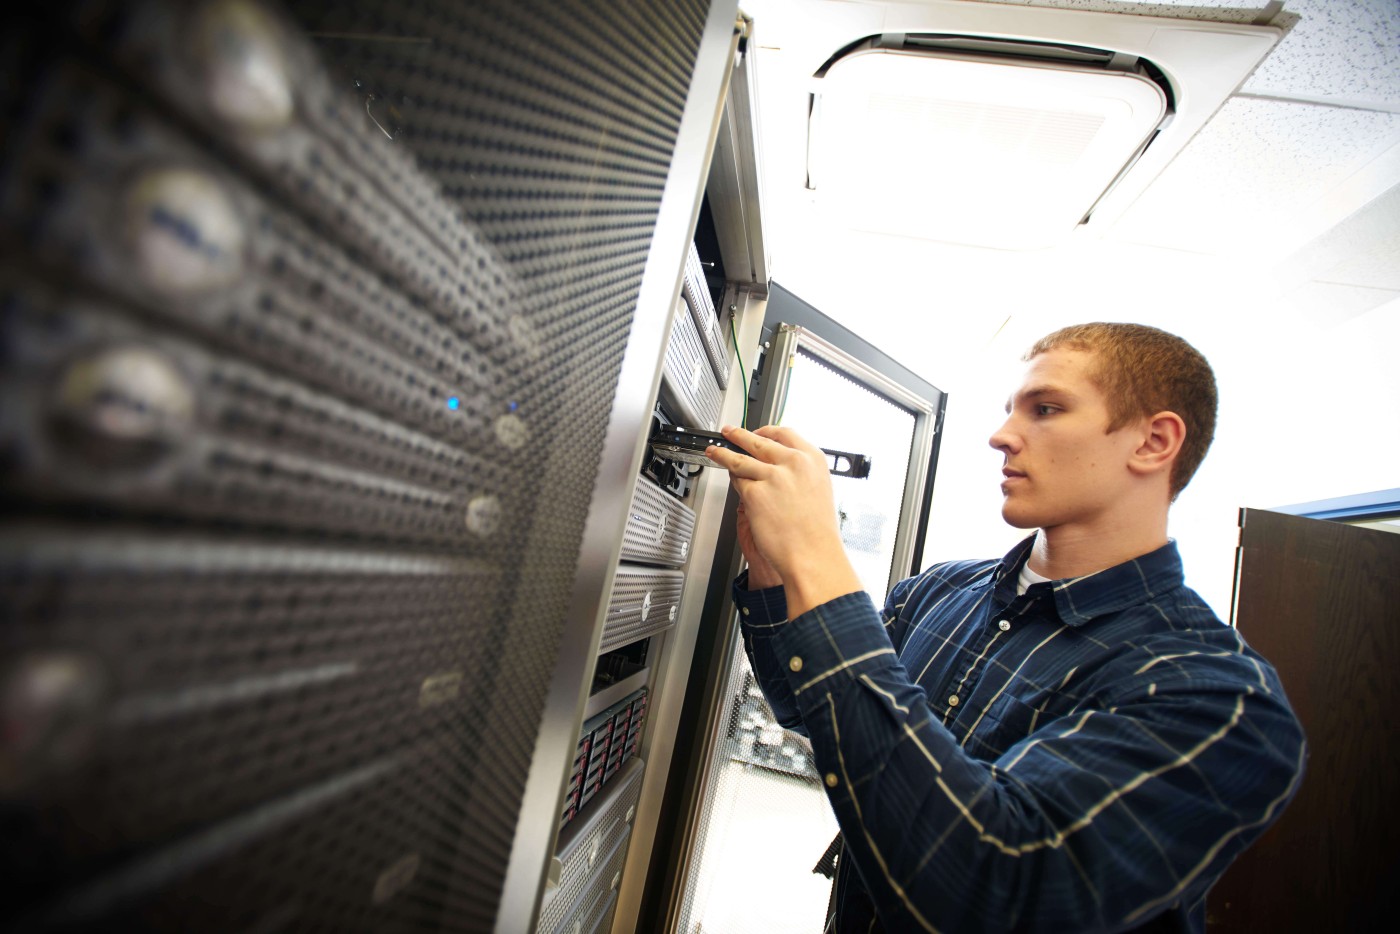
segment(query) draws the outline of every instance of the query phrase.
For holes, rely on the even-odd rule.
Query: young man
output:
[[[1166,537],[1168,507],[1198,466],[1213,436],[1216,402],[1214,375],[1199,353],[1174,335],[1138,325],[1090,323],[1042,338],[1027,355],[1028,370],[990,444],[1004,455],[1002,517],[1014,527],[1038,530],[1000,560],[943,563],[895,586],[881,614],[865,592],[842,548],[824,454],[787,428],[723,431],[753,457],[710,447],[709,457],[729,472],[741,498],[740,543],[750,566],[734,585],[746,649],[780,724],[808,735],[843,837],[834,901],[836,931],[1203,931],[1205,893],[1233,859],[1276,819],[1297,788],[1304,761],[1304,738],[1272,668],[1185,586],[1176,545]]]

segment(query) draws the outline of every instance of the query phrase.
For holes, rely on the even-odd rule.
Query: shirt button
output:
[[[948,702],[949,706],[954,707],[958,706],[960,699],[957,695],[953,695],[948,698]]]
[[[833,788],[839,784],[839,778],[833,773],[827,773],[824,780],[827,786]]]
[[[750,609],[746,607],[741,609],[742,615],[746,617],[750,615]]]
[[[1009,631],[1011,625],[1008,621],[1003,619],[998,622],[998,628],[1004,632]]]
[[[796,655],[789,660],[789,667],[792,672],[800,672],[803,666],[803,662],[801,658]]]

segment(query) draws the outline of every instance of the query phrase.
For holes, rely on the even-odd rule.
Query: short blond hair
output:
[[[1181,417],[1187,428],[1181,449],[1170,469],[1170,495],[1173,501],[1194,475],[1213,440],[1217,416],[1218,396],[1214,373],[1202,354],[1180,337],[1153,327],[1135,324],[1098,322],[1065,327],[1038,340],[1022,358],[1026,361],[1059,347],[1094,354],[1090,377],[1107,398],[1110,415],[1109,431],[1114,431],[1136,419],[1149,417],[1161,411],[1171,411]]]

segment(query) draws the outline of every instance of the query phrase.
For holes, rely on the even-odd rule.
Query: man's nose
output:
[[[989,445],[994,449],[1008,453],[1015,453],[1019,448],[1019,440],[1013,429],[1012,420],[1009,416],[999,429],[990,436]]]

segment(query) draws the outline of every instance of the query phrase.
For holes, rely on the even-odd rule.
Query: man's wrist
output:
[[[783,580],[772,567],[760,567],[750,563],[748,568],[747,589],[751,591],[766,589],[783,585]]]
[[[782,581],[786,594],[789,617],[794,618],[814,608],[846,594],[863,591],[864,587],[843,549],[831,555],[815,556],[794,566],[783,573]]]

